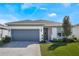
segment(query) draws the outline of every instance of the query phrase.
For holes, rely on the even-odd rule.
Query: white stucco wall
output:
[[[51,40],[52,31],[52,27],[48,27],[48,40]]]
[[[11,36],[11,29],[39,29],[39,38],[40,40],[39,41],[43,40],[43,26],[8,26],[9,32],[9,36]]]
[[[5,37],[7,35],[8,37],[8,30],[3,30],[3,35],[1,36]]]
[[[2,34],[2,37],[5,37],[7,35],[8,37],[8,30],[2,29],[0,29],[0,38]]]
[[[73,27],[72,30],[72,35],[75,35],[78,39],[79,37],[79,28],[77,27]]]
[[[52,27],[52,31],[51,40],[53,40],[53,38],[57,38],[57,27]]]
[[[1,33],[2,33],[0,28],[0,36],[1,38]]]

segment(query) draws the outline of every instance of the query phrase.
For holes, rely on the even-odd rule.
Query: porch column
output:
[[[43,33],[43,28],[42,27],[39,31],[40,39],[41,42],[44,38],[42,37],[44,36]]]

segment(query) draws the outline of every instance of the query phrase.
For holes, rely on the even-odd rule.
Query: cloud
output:
[[[21,8],[22,10],[32,7],[32,3],[23,3],[21,6]]]
[[[2,19],[0,19],[0,24],[3,24],[7,22],[6,20]]]
[[[46,8],[39,8],[42,10],[46,10]]]
[[[23,10],[31,7],[36,7],[38,9],[42,10],[46,10],[46,8],[41,7],[41,4],[37,4],[29,3],[25,3],[21,5],[21,9]]]
[[[57,16],[57,14],[55,13],[50,13],[52,14],[48,14],[48,16],[53,17],[53,16]]]
[[[63,3],[64,8],[65,7],[67,7],[71,6],[71,3]]]
[[[8,15],[0,15],[0,24],[3,24],[7,22],[10,22],[18,20],[16,17],[10,14]]]

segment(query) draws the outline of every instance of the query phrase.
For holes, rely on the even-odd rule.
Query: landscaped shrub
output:
[[[5,38],[6,37],[2,37],[1,41],[4,42]]]
[[[0,46],[2,46],[7,43],[11,41],[11,38],[7,36],[3,37],[2,37],[0,41]]]
[[[53,40],[49,40],[49,42],[55,42]]]
[[[63,38],[63,42],[75,42],[71,39],[73,38]]]
[[[54,38],[53,40],[50,40],[50,42],[74,42],[78,41],[76,37],[72,38],[68,38],[58,39]]]
[[[56,42],[59,40],[57,38],[52,38],[54,39],[51,41]]]
[[[6,36],[2,38],[2,42],[5,43],[7,43],[11,41],[11,38],[7,36]]]
[[[0,40],[0,46],[4,45],[3,44],[2,40]]]
[[[72,39],[72,40],[77,41],[78,41],[77,36],[76,38],[73,34]]]
[[[41,43],[46,43],[46,40],[42,40],[42,41],[39,42]]]
[[[63,39],[58,39],[57,42],[63,42]]]
[[[63,40],[61,39],[56,39],[56,38],[52,40],[48,40],[51,42],[63,42]]]
[[[79,40],[74,36],[70,37],[72,38],[63,38],[63,42],[71,42],[69,43],[73,42],[77,42]]]

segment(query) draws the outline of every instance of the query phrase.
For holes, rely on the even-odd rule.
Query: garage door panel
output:
[[[21,30],[17,29],[19,30],[12,30],[12,34],[11,32],[12,36],[12,40],[21,40],[34,41],[39,41],[39,30],[37,29],[33,29]]]

